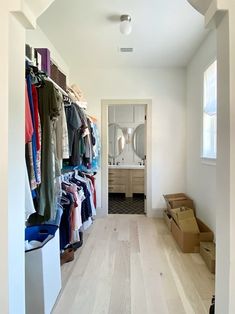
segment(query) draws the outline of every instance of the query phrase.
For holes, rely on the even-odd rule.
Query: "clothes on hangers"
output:
[[[63,209],[63,213],[61,218],[60,229],[60,233],[61,237],[60,246],[61,250],[65,249],[69,245],[80,242],[80,236],[81,232],[87,229],[92,223],[92,219],[96,213],[95,212],[93,198],[90,193],[91,189],[90,185],[91,181],[85,174],[82,178],[75,170],[70,172],[62,175],[62,194],[60,202]],[[92,188],[95,191],[95,184]]]
[[[27,88],[27,84],[25,81],[25,143],[27,143],[31,141],[32,139],[33,131],[33,127],[32,118],[31,114],[29,101]]]
[[[35,67],[27,66],[26,70],[25,105],[26,118],[25,125],[26,159],[29,182],[32,196],[33,196],[36,213],[31,220],[36,220],[41,222],[50,221],[55,221],[61,198],[66,198],[63,192],[73,194],[73,200],[70,209],[70,224],[71,230],[69,242],[78,241],[80,228],[86,229],[92,222],[91,217],[96,214],[96,202],[95,179],[92,177],[81,176],[75,177],[74,173],[69,179],[69,187],[65,188],[61,179],[61,170],[66,162],[68,166],[77,167],[84,172],[92,174],[92,171],[97,171],[99,162],[100,146],[98,135],[98,128],[92,119],[88,117],[84,110],[79,106],[78,102],[72,102],[69,96],[62,95],[51,80],[47,79],[46,74],[40,71]]]
[[[54,157],[55,151],[54,141],[55,135],[55,122],[60,113],[60,97],[56,91],[54,86],[52,82],[46,81],[44,86],[38,90],[39,100],[39,111],[41,123],[42,131],[42,147],[41,160],[42,182],[39,189],[40,193],[39,204],[39,214],[43,216],[47,220],[53,218],[55,214],[55,195],[54,178],[58,175],[56,167],[56,162]]]
[[[100,142],[98,138],[98,130],[94,122],[89,119],[86,115],[83,109],[73,102],[70,106],[65,107],[68,128],[69,140],[69,150],[70,156],[69,160],[67,164],[71,166],[80,166],[81,170],[88,171],[97,170],[99,166],[100,150]]]
[[[27,168],[25,162],[25,222],[31,214],[35,213],[35,209],[32,197],[32,195],[29,182]]]

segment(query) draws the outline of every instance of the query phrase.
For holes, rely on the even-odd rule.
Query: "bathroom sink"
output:
[[[112,169],[143,169],[146,167],[143,165],[132,165],[124,164],[120,164],[118,165],[109,165],[109,168]]]

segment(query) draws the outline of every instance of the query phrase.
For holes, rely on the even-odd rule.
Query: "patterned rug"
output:
[[[136,194],[131,198],[127,198],[126,199],[125,194],[119,194],[109,193],[109,214],[144,214],[144,195],[142,194]]]

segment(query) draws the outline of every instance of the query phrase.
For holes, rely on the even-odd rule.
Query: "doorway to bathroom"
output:
[[[101,181],[102,185],[101,194],[101,203],[100,216],[105,216],[109,214],[109,172],[111,173],[114,169],[111,168],[120,167],[121,163],[117,165],[116,164],[119,160],[115,159],[115,166],[110,163],[114,163],[114,159],[110,159],[109,154],[109,124],[114,124],[117,118],[109,120],[109,108],[113,106],[117,106],[126,108],[130,105],[140,105],[144,108],[145,114],[144,120],[145,130],[145,159],[141,165],[137,163],[142,160],[136,159],[136,164],[132,167],[140,167],[137,169],[144,169],[144,213],[149,217],[153,217],[152,200],[152,126],[152,99],[103,99],[101,102],[102,115],[101,116],[101,144],[102,148],[101,155]],[[124,134],[123,136],[125,141],[130,142],[129,146],[133,145],[134,141],[136,127],[131,130],[127,130],[127,126],[124,130]],[[121,194],[126,197],[126,192],[124,195],[124,187],[122,187],[123,191]],[[122,167],[129,166],[123,163]],[[133,122],[133,113],[131,122]],[[144,124],[143,123],[139,123],[138,125]],[[112,109],[111,110],[111,114],[113,114]],[[118,194],[117,192],[112,194]],[[143,120],[138,121],[143,122]],[[127,169],[119,169],[123,170]]]
[[[132,104],[120,105],[108,105],[108,214],[145,214],[145,172],[146,150],[146,105],[142,104]]]

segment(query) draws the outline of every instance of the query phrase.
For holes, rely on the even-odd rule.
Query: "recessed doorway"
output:
[[[151,100],[102,100],[102,149],[102,209],[104,214],[145,214],[150,215],[151,209],[151,186],[150,182],[151,142],[151,118]]]
[[[108,201],[108,214],[145,214],[145,179],[146,140],[145,131],[146,109],[146,105],[140,105],[130,104],[128,105],[110,105],[108,108],[108,190],[109,194]]]

